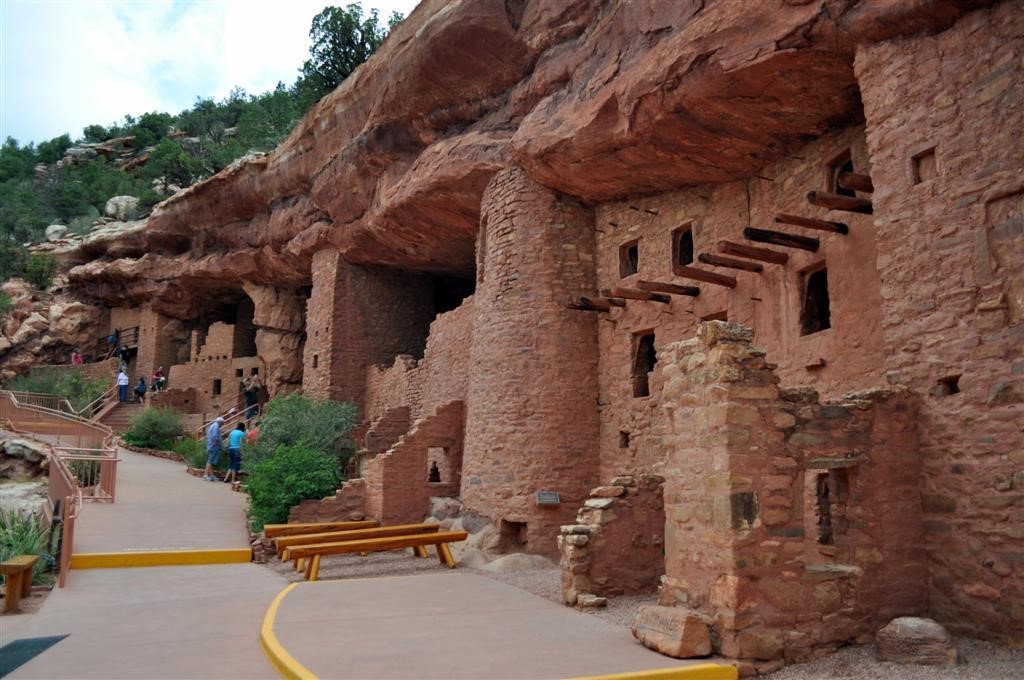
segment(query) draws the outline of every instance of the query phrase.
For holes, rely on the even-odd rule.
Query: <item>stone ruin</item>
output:
[[[273,153],[248,158],[161,203],[149,218],[57,250],[67,269],[62,295],[97,307],[102,329],[140,327],[132,373],[148,377],[161,364],[170,377],[166,401],[199,419],[238,404],[241,379],[259,375],[269,395],[293,390],[355,402],[362,416],[354,476],[334,497],[297,506],[293,518],[323,520],[367,515],[387,522],[420,521],[436,497],[459,497],[465,519],[493,526],[506,549],[560,557],[567,603],[659,589],[660,603],[710,625],[712,651],[766,669],[871,638],[893,617],[928,615],[955,632],[1017,645],[1024,643],[1024,76],[1024,2],[1016,0],[698,2],[425,0],[390,36],[375,56],[316,106]],[[3,342],[8,367],[32,347],[64,342],[39,320],[20,343]]]

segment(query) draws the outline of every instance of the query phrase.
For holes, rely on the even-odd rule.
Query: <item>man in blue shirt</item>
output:
[[[217,477],[213,473],[214,466],[218,464],[222,446],[221,437],[221,425],[224,420],[222,417],[217,417],[210,425],[207,432],[207,447],[208,457],[203,479],[206,481],[217,481]]]
[[[229,482],[235,481],[240,468],[241,452],[240,450],[245,437],[245,432],[246,428],[244,422],[238,422],[233,430],[229,433],[228,442],[228,450],[230,461],[228,471],[224,481]]]

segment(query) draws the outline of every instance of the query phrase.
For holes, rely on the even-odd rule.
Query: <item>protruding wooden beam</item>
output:
[[[601,292],[603,297],[613,297],[658,302],[667,304],[671,302],[671,296],[634,288],[616,287],[609,289],[603,289]]]
[[[818,239],[814,238],[774,231],[748,227],[743,230],[743,237],[752,241],[805,250],[815,252],[819,249],[820,243]]]
[[[619,298],[609,298],[597,297],[579,296],[572,299],[566,306],[567,308],[582,311],[595,311],[608,312],[612,306],[625,307],[625,301]]]
[[[847,234],[849,230],[845,223],[815,219],[787,214],[777,214],[773,220],[777,223],[784,223],[811,229],[841,234]]]
[[[874,188],[872,180],[870,176],[865,174],[850,172],[841,172],[836,179],[839,186],[846,189],[868,193],[872,193]]]
[[[636,287],[642,290],[654,292],[664,293],[672,295],[680,295],[694,297],[698,296],[700,292],[699,287],[689,286],[684,286],[668,283],[640,280],[636,282]]]
[[[693,267],[678,264],[674,266],[673,271],[676,276],[702,281],[713,284],[731,288],[735,288],[737,281],[734,277],[723,275]]]
[[[723,240],[717,243],[717,247],[718,251],[724,254],[729,255],[762,261],[767,263],[785,265],[788,261],[788,253]]]
[[[813,205],[833,210],[841,210],[858,213],[867,214],[872,214],[873,210],[871,201],[866,199],[841,195],[828,192],[812,191],[807,194],[807,200]]]
[[[762,265],[746,260],[742,260],[706,253],[700,253],[697,258],[700,262],[714,266],[730,268],[759,273],[763,271]]]

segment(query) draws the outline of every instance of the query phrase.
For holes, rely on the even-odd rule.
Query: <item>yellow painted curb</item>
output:
[[[696,665],[676,667],[598,676],[586,676],[571,680],[735,680],[739,677],[736,666],[711,663],[705,663]]]
[[[232,549],[157,551],[124,552],[112,553],[86,553],[72,554],[71,569],[118,568],[189,565],[225,564],[234,563],[249,563],[252,557],[251,549],[247,548]]]
[[[272,665],[285,680],[318,680],[316,676],[287,652],[277,639],[273,629],[274,623],[279,606],[289,592],[297,587],[300,583],[292,583],[283,589],[274,599],[266,612],[261,628],[259,640],[261,648]]]

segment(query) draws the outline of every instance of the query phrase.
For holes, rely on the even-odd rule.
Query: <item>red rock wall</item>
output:
[[[657,385],[652,382],[651,397],[635,398],[632,392],[634,333],[653,330],[657,348],[692,336],[698,321],[718,313],[754,329],[756,340],[778,364],[778,375],[789,384],[811,385],[827,396],[884,383],[879,284],[875,263],[874,226],[870,216],[847,213],[831,214],[807,203],[807,192],[827,189],[828,166],[839,154],[849,150],[856,171],[870,171],[863,128],[855,127],[823,137],[766,168],[748,181],[719,184],[606,204],[597,208],[598,289],[634,285],[639,279],[700,287],[699,297],[672,296],[671,304],[630,300],[624,309],[615,308],[599,323],[602,480],[620,472],[646,473],[665,460],[661,444],[664,428]],[[816,265],[827,265],[832,328],[801,336],[800,320],[802,271]],[[716,245],[721,239],[788,252],[786,265],[764,264],[761,274],[705,265],[695,259],[702,253],[720,254]],[[673,275],[673,231],[688,227],[692,229],[695,267],[736,278],[737,286],[731,289]],[[754,243],[743,239],[742,231],[747,225],[818,238],[821,246],[815,253]],[[773,223],[778,213],[840,220],[849,225],[849,235],[840,235]],[[638,240],[639,273],[620,277],[620,247]]]
[[[409,432],[386,453],[374,457],[364,465],[363,475],[366,485],[366,512],[368,517],[379,520],[383,524],[419,523],[428,513],[430,496],[448,494],[452,483],[457,489],[457,481],[436,485],[428,482],[428,449],[437,447],[448,449],[457,470],[461,465],[463,444],[464,406],[462,402],[453,402],[439,408],[433,413],[419,420]]]
[[[466,510],[500,521],[526,523],[526,550],[553,555],[558,526],[571,519],[597,478],[597,321],[593,314],[565,310],[567,298],[592,291],[594,284],[592,212],[537,185],[519,169],[498,172],[485,194],[477,263],[478,284],[473,304],[475,317],[470,359],[462,498]],[[533,495],[543,489],[561,493],[561,507],[536,507]]]
[[[930,612],[938,620],[958,632],[1020,643],[1024,638],[1024,422],[1024,146],[1020,132],[1024,127],[1024,3],[1015,1],[969,15],[942,34],[898,40],[860,49],[855,67],[864,102],[875,195],[884,338],[889,351],[885,364],[890,381],[905,384],[922,397],[920,428],[924,475],[922,485],[930,578]],[[915,178],[915,158],[931,150],[935,156]],[[952,394],[939,381],[959,375],[958,392]]]
[[[673,429],[666,439],[669,458],[664,489],[666,522],[663,604],[680,604],[712,616],[720,653],[728,657],[752,660],[803,660],[851,641],[865,641],[894,616],[923,614],[927,605],[920,497],[918,487],[921,465],[917,443],[914,401],[904,389],[853,392],[842,400],[820,404],[813,389],[781,390],[763,351],[752,348],[748,328],[713,321],[699,327],[698,338],[670,345],[663,353],[665,379],[664,398]],[[818,495],[819,475],[830,485],[827,494]]]

